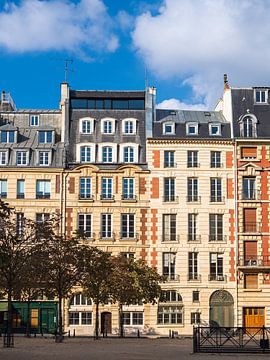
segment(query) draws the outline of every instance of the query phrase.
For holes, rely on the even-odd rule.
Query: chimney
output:
[[[228,82],[228,78],[227,74],[224,74],[224,91],[225,91],[230,88]]]

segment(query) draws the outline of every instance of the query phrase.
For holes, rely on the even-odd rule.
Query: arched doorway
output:
[[[101,315],[101,333],[107,334],[111,334],[112,330],[112,316],[111,312],[102,312]]]
[[[210,300],[210,326],[229,327],[234,327],[234,301],[232,295],[228,291],[224,290],[217,290],[211,295]]]

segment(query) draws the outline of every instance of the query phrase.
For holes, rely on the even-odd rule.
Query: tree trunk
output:
[[[57,341],[60,342],[62,342],[63,338],[63,328],[62,311],[62,296],[60,293],[59,298],[59,303],[58,310],[59,308],[58,317],[58,337]]]
[[[30,332],[31,328],[30,315],[30,300],[28,297],[27,302],[27,317],[26,332],[26,336],[29,337],[31,336]]]
[[[96,304],[96,309],[95,324],[95,332],[94,339],[97,340],[99,339],[99,301],[97,301]]]
[[[12,332],[12,292],[10,288],[8,291],[8,305],[7,328],[7,347],[10,347],[11,336]]]
[[[122,338],[124,337],[124,330],[123,315],[123,308],[122,304],[119,304],[119,326],[120,330],[119,337]]]

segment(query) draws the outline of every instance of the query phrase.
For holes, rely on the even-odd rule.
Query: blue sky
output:
[[[59,99],[59,87],[64,78],[64,59],[73,59],[69,74],[69,82],[72,89],[143,89],[145,84],[145,71],[147,67],[147,76],[149,85],[157,87],[158,101],[161,107],[205,109],[212,108],[222,93],[223,73],[228,73],[230,83],[235,86],[269,85],[270,70],[268,65],[270,58],[269,42],[270,28],[268,19],[270,10],[270,2],[262,0],[246,0],[242,3],[231,0],[44,0],[17,0],[9,1],[1,0],[0,5],[0,89],[11,93],[18,108],[57,108]]]

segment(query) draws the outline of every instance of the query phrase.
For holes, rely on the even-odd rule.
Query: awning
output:
[[[0,312],[7,312],[8,310],[8,302],[0,302]]]

